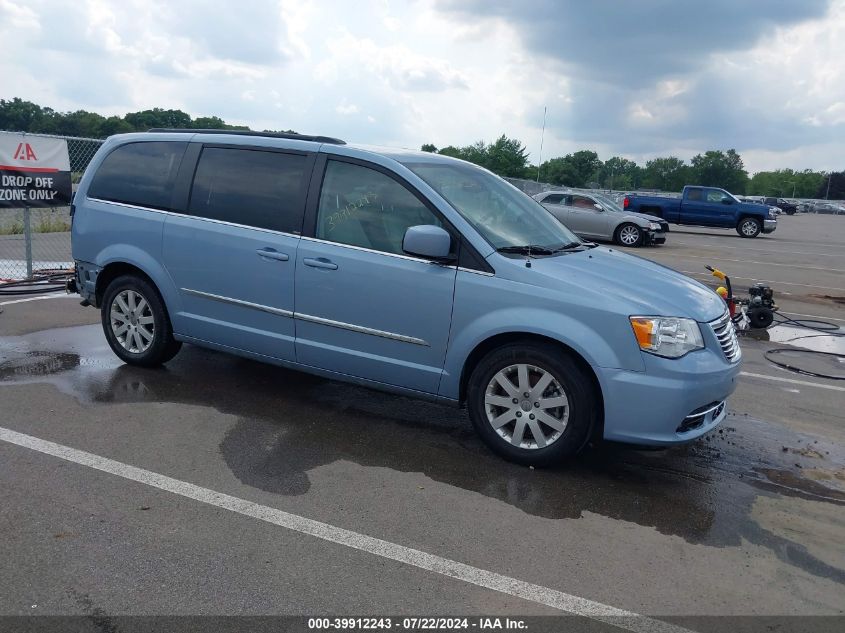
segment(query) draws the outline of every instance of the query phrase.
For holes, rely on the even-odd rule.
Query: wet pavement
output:
[[[281,504],[292,498],[310,499],[325,492],[314,475],[332,466],[352,464],[378,476],[369,483],[383,485],[399,473],[413,475],[423,482],[416,491],[437,485],[507,505],[527,517],[556,521],[599,517],[610,524],[639,526],[693,545],[719,550],[761,548],[784,568],[845,587],[845,549],[840,538],[845,532],[845,448],[821,436],[806,434],[734,411],[717,431],[688,446],[659,450],[642,450],[606,443],[594,445],[572,463],[555,469],[537,470],[511,465],[490,454],[475,436],[464,411],[380,393],[187,345],[166,368],[151,370],[122,365],[107,347],[98,324],[42,331],[22,336],[0,338],[0,398],[7,402],[21,385],[50,385],[88,410],[135,404],[170,405],[169,412],[184,409],[212,410],[225,416],[227,423],[219,429],[216,450],[222,466],[244,487],[264,493]],[[809,534],[832,520],[834,538],[813,539]],[[169,434],[182,435],[177,419],[170,415]],[[795,503],[823,509],[815,515]],[[794,525],[798,514],[807,525]]]

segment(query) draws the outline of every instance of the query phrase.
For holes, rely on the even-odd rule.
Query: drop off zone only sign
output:
[[[0,132],[0,208],[53,207],[66,206],[70,204],[72,189],[70,167],[66,140],[7,132]]]

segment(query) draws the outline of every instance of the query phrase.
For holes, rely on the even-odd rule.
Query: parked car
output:
[[[818,201],[813,205],[812,210],[813,213],[822,214],[829,214],[836,215],[845,214],[845,205],[831,201]]]
[[[638,212],[656,216],[675,224],[727,228],[735,228],[741,237],[752,238],[775,231],[777,227],[776,213],[767,205],[742,202],[725,190],[711,187],[693,186],[684,186],[682,198],[672,198],[652,196],[629,195],[624,198],[623,205],[626,211]]]
[[[534,196],[555,218],[580,237],[591,239],[612,241],[620,245],[633,247],[665,243],[666,239],[665,234],[668,229],[668,223],[658,218],[642,214],[627,212],[610,198],[596,194],[565,191],[548,191]]]
[[[463,161],[424,152],[364,148],[326,137],[182,130],[113,135],[99,149],[80,182],[72,212],[72,247],[76,268],[75,288],[87,303],[100,309],[105,339],[123,362],[149,368],[169,361],[188,343],[412,397],[465,406],[480,437],[498,454],[523,464],[550,464],[579,451],[592,436],[653,446],[688,442],[715,428],[726,416],[725,400],[735,389],[741,353],[724,301],[714,291],[662,265],[581,241],[529,197],[490,172]]]
[[[761,203],[781,209],[786,215],[794,215],[797,210],[797,205],[782,198],[768,197],[764,197]]]

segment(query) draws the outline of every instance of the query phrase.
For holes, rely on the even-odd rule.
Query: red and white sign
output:
[[[70,204],[72,186],[67,144],[66,140],[61,139],[8,132],[0,132],[0,208],[50,207],[65,206]]]

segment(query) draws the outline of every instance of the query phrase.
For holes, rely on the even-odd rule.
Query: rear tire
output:
[[[477,432],[490,449],[505,459],[524,465],[548,466],[556,464],[578,453],[588,441],[596,416],[597,401],[592,382],[583,368],[570,356],[549,346],[526,342],[510,344],[490,352],[479,362],[470,376],[467,392],[467,407],[472,422]]]
[[[174,339],[170,319],[160,295],[155,287],[144,278],[133,275],[123,275],[113,280],[106,289],[101,308],[101,319],[106,338],[111,348],[118,357],[126,363],[144,367],[156,367],[172,359],[181,348],[182,343]]]
[[[633,223],[624,223],[617,228],[614,237],[614,241],[621,246],[632,247],[638,247],[642,245],[644,238],[644,233],[642,229]]]
[[[736,228],[739,235],[744,238],[755,238],[761,233],[762,225],[758,219],[751,217],[745,217],[740,220]]]

